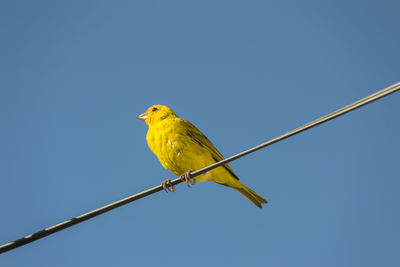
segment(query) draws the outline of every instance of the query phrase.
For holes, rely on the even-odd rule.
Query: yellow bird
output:
[[[191,123],[177,116],[174,111],[165,106],[159,105],[154,105],[137,117],[148,124],[147,141],[148,145],[152,151],[158,158],[163,166],[177,176],[184,175],[187,183],[191,182],[193,184],[196,180],[200,182],[207,181],[215,182],[235,189],[258,207],[262,208],[262,203],[268,203],[264,198],[239,181],[239,179],[228,164],[218,167],[204,174],[197,176],[196,179],[190,177],[190,170],[197,170],[224,159],[220,152],[214,146],[203,133],[202,133]],[[163,183],[164,190],[169,187],[169,179]]]

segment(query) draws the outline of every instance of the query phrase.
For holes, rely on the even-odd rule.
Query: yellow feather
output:
[[[163,166],[178,176],[189,170],[197,170],[214,163],[223,159],[221,154],[203,133],[202,133],[191,123],[177,116],[170,108],[160,105],[154,105],[137,118],[144,120],[148,124],[149,128],[147,135],[147,142],[151,150],[158,158]],[[243,195],[260,208],[262,203],[268,203],[264,198],[239,181],[239,179],[228,164],[209,171],[205,174],[197,176],[196,180],[200,182],[207,181],[211,181],[228,186],[233,188]]]

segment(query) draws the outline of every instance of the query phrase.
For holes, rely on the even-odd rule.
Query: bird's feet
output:
[[[193,172],[193,170],[188,170],[188,171],[181,175],[180,177],[182,181],[186,183],[188,187],[191,187],[191,185],[195,185],[197,181],[196,180],[193,176],[193,179],[191,176],[191,172]]]
[[[172,185],[171,181],[172,183],[171,179],[166,179],[168,180],[163,181],[161,184],[163,188],[166,193],[171,192],[175,192],[175,185]]]

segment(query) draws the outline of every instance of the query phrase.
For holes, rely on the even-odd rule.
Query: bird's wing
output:
[[[186,135],[192,139],[195,142],[202,147],[206,148],[211,154],[212,158],[217,162],[223,160],[224,158],[207,137],[191,123],[187,121],[182,119],[185,124],[186,131]],[[231,167],[227,164],[222,166],[223,167],[236,179],[239,180],[238,176],[235,174]]]

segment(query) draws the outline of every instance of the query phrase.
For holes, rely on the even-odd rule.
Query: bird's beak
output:
[[[140,115],[136,118],[142,120],[146,120],[148,118],[148,114],[146,113],[144,113]]]

